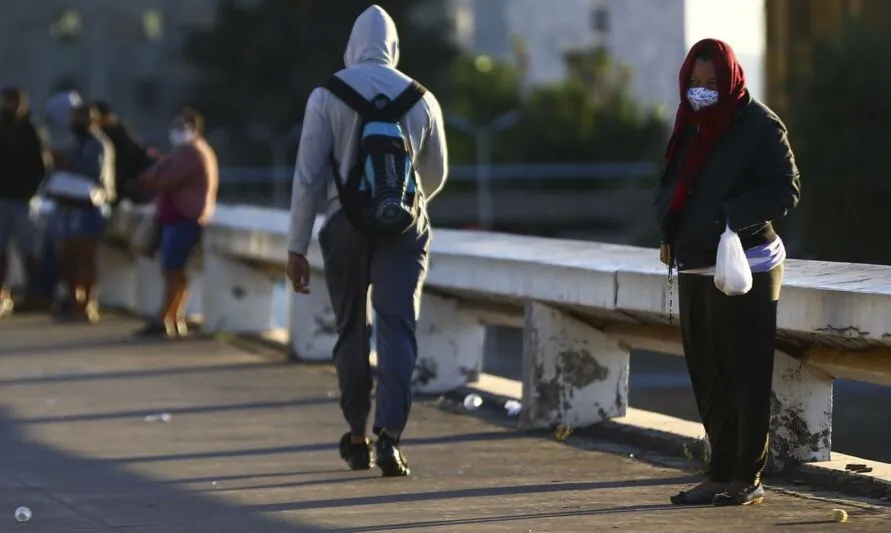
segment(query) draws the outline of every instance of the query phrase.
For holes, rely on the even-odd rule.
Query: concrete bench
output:
[[[414,379],[418,392],[439,393],[462,387],[480,376],[487,325],[505,325],[524,329],[522,420],[527,427],[569,426],[580,427],[624,416],[628,405],[629,352],[634,346],[682,356],[675,300],[674,321],[669,321],[670,299],[666,270],[654,249],[456,230],[434,230],[426,292],[418,330],[420,353]],[[831,448],[833,379],[840,378],[891,385],[891,267],[789,260],[780,308],[774,386],[775,401],[772,448],[775,458],[800,462],[828,461]],[[281,210],[229,205],[220,207],[204,235],[203,260],[193,268],[196,288],[189,310],[202,315],[204,331],[264,334],[274,329],[273,295],[283,280],[287,249],[288,212]],[[329,361],[335,338],[334,321],[323,278],[321,254],[314,239],[308,255],[313,271],[310,296],[288,295],[287,341],[295,360]],[[102,304],[131,308],[143,314],[155,314],[160,304],[160,275],[157,263],[108,244],[102,251]],[[115,216],[109,234],[120,242],[148,211],[123,208]]]

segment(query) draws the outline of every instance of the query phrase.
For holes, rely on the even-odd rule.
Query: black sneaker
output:
[[[351,470],[369,470],[372,465],[372,452],[370,443],[367,439],[362,443],[351,443],[351,433],[348,432],[342,436],[339,445],[339,452],[340,456],[348,465]]]
[[[726,484],[708,483],[704,483],[685,491],[681,491],[670,498],[671,504],[678,505],[699,506],[712,504],[716,495],[721,493],[727,488]]]
[[[760,483],[756,484],[751,484],[733,483],[727,490],[716,495],[711,503],[716,506],[734,506],[757,505],[763,503],[765,492],[763,487]]]
[[[382,432],[379,436],[375,444],[376,452],[376,464],[381,469],[383,477],[401,477],[410,475],[410,469],[404,456],[399,448],[398,440],[393,438],[389,434]]]
[[[134,336],[138,338],[158,338],[156,339],[173,338],[177,336],[176,328],[158,321],[150,322],[143,328],[134,333]]]

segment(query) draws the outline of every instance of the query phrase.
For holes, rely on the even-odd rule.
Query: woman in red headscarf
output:
[[[656,193],[656,209],[663,236],[661,256],[671,271],[677,268],[680,318],[685,356],[699,411],[710,443],[711,457],[706,481],[671,498],[674,504],[744,505],[764,501],[761,474],[768,459],[768,439],[777,309],[786,251],[771,222],[784,216],[799,203],[799,175],[782,121],[765,105],[749,96],[743,71],[729,44],[709,38],[692,46],[679,74],[680,103],[666,155],[666,168]],[[717,289],[712,278],[720,236],[728,226],[740,236],[753,273],[753,288],[742,296],[728,296]]]

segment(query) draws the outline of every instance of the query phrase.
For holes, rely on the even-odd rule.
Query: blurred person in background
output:
[[[156,150],[149,149],[131,128],[123,122],[107,101],[100,100],[93,103],[98,119],[98,125],[112,143],[115,151],[115,175],[117,196],[116,203],[126,199],[135,204],[144,204],[153,201],[154,197],[153,191],[149,191],[139,186],[138,176],[153,165],[160,157]]]
[[[800,193],[799,174],[783,122],[766,106],[749,95],[743,70],[729,44],[708,38],[692,47],[679,73],[680,104],[666,155],[667,165],[656,194],[656,206],[663,237],[661,259],[678,272],[679,310],[684,350],[698,410],[709,440],[711,454],[707,480],[670,498],[675,505],[746,505],[763,501],[764,490],[760,480],[769,455],[768,441],[778,304],[786,254],[782,241],[771,224],[797,206]],[[728,296],[715,287],[713,275],[719,242],[726,226],[739,235],[753,274],[753,288],[744,295]]]
[[[62,222],[61,214],[52,201],[41,203],[41,211],[38,218],[41,224],[41,239],[38,280],[38,289],[42,297],[51,302],[55,313],[68,310],[69,302],[66,295],[58,294],[61,279],[60,250],[60,230]],[[51,156],[50,161],[53,168],[65,158],[65,153],[74,142],[70,124],[71,110],[84,102],[77,91],[67,90],[53,94],[47,101],[44,108],[44,118]]]
[[[11,296],[6,285],[10,246],[13,239],[22,258],[26,280],[25,308],[36,306],[38,297],[34,290],[38,271],[38,240],[37,230],[30,213],[30,201],[37,193],[46,174],[49,156],[40,133],[30,117],[27,92],[15,87],[7,87],[0,91],[0,316],[12,310],[13,306]]]
[[[70,128],[73,135],[71,146],[58,159],[55,172],[48,180],[43,192],[57,204],[59,218],[60,262],[62,276],[67,289],[69,308],[63,311],[62,317],[93,322],[99,320],[96,298],[97,270],[97,247],[104,230],[109,204],[115,200],[114,149],[112,144],[99,128],[92,108],[81,102],[72,108],[70,116]]]
[[[45,107],[45,120],[50,147],[54,158],[62,158],[75,141],[70,123],[71,111],[76,107],[83,105],[83,100],[78,92],[71,90],[57,92],[49,98]]]
[[[287,274],[296,293],[309,293],[309,266],[306,255],[317,211],[316,200],[326,194],[326,221],[318,236],[325,262],[325,276],[337,323],[338,339],[334,348],[343,415],[350,428],[339,442],[340,457],[354,470],[370,469],[373,455],[384,476],[406,476],[411,472],[399,445],[412,405],[411,379],[417,358],[416,324],[428,261],[430,234],[426,205],[443,187],[447,173],[447,149],[441,108],[436,98],[396,68],[400,56],[398,33],[391,16],[376,4],[359,15],[352,30],[344,58],[346,66],[310,95],[306,108],[293,186]],[[381,183],[368,171],[393,168],[396,191],[410,191],[410,198],[397,192],[387,198],[400,198],[399,203],[383,203],[379,196],[368,199],[380,208],[375,210],[361,200],[358,181],[368,179]],[[378,355],[376,406],[373,433],[377,435],[374,455],[367,431],[371,408],[372,376],[370,365],[370,318],[367,311],[368,291],[371,284]],[[378,223],[398,219],[399,235],[380,236],[356,223],[360,213],[381,213]]]
[[[188,288],[187,265],[192,253],[200,243],[203,227],[209,220],[215,210],[219,181],[219,170],[216,154],[204,137],[205,125],[203,116],[195,110],[188,108],[180,112],[171,122],[169,134],[173,151],[141,176],[141,183],[146,189],[157,191],[156,216],[159,227],[161,261],[165,286],[162,308],[159,316],[137,332],[137,336],[173,338],[187,335],[186,312],[188,301]]]

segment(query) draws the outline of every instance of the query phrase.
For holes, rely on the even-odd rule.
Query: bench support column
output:
[[[164,287],[159,256],[161,254],[156,254],[154,258],[150,258],[142,256],[137,257],[137,294],[136,311],[139,316],[146,317],[157,317],[160,312],[163,300],[163,287]]]
[[[209,333],[219,332],[238,333],[260,333],[268,331],[272,328],[272,311],[273,293],[276,284],[273,276],[259,269],[221,254],[209,247],[204,250],[203,261],[204,271],[202,293],[202,309],[204,317],[203,330]]]
[[[477,379],[481,370],[485,338],[485,327],[480,320],[470,313],[461,311],[458,300],[445,298],[430,294],[424,294],[422,302],[422,308],[417,325],[418,358],[413,379],[414,388],[418,392],[428,394],[438,394],[461,387]]]
[[[320,270],[312,270],[310,278],[310,294],[306,295],[294,293],[286,279],[286,288],[289,305],[288,317],[291,351],[291,359],[298,361],[330,361],[333,357],[333,350],[337,337],[336,323],[324,277],[324,272]]]
[[[523,409],[521,421],[526,428],[541,428],[562,425],[573,427],[583,427],[626,414],[628,392],[629,352],[608,336],[562,311],[538,302],[527,302],[525,309],[523,375]]]
[[[771,454],[774,467],[780,468],[789,463],[828,461],[830,457],[831,445],[833,390],[833,378],[827,374],[777,350],[774,368],[773,383],[773,395],[771,419]]]
[[[138,260],[129,250],[119,247],[101,243],[98,248],[98,263],[99,271],[98,280],[99,284],[98,293],[99,302],[102,307],[132,311],[136,310],[139,295]]]

